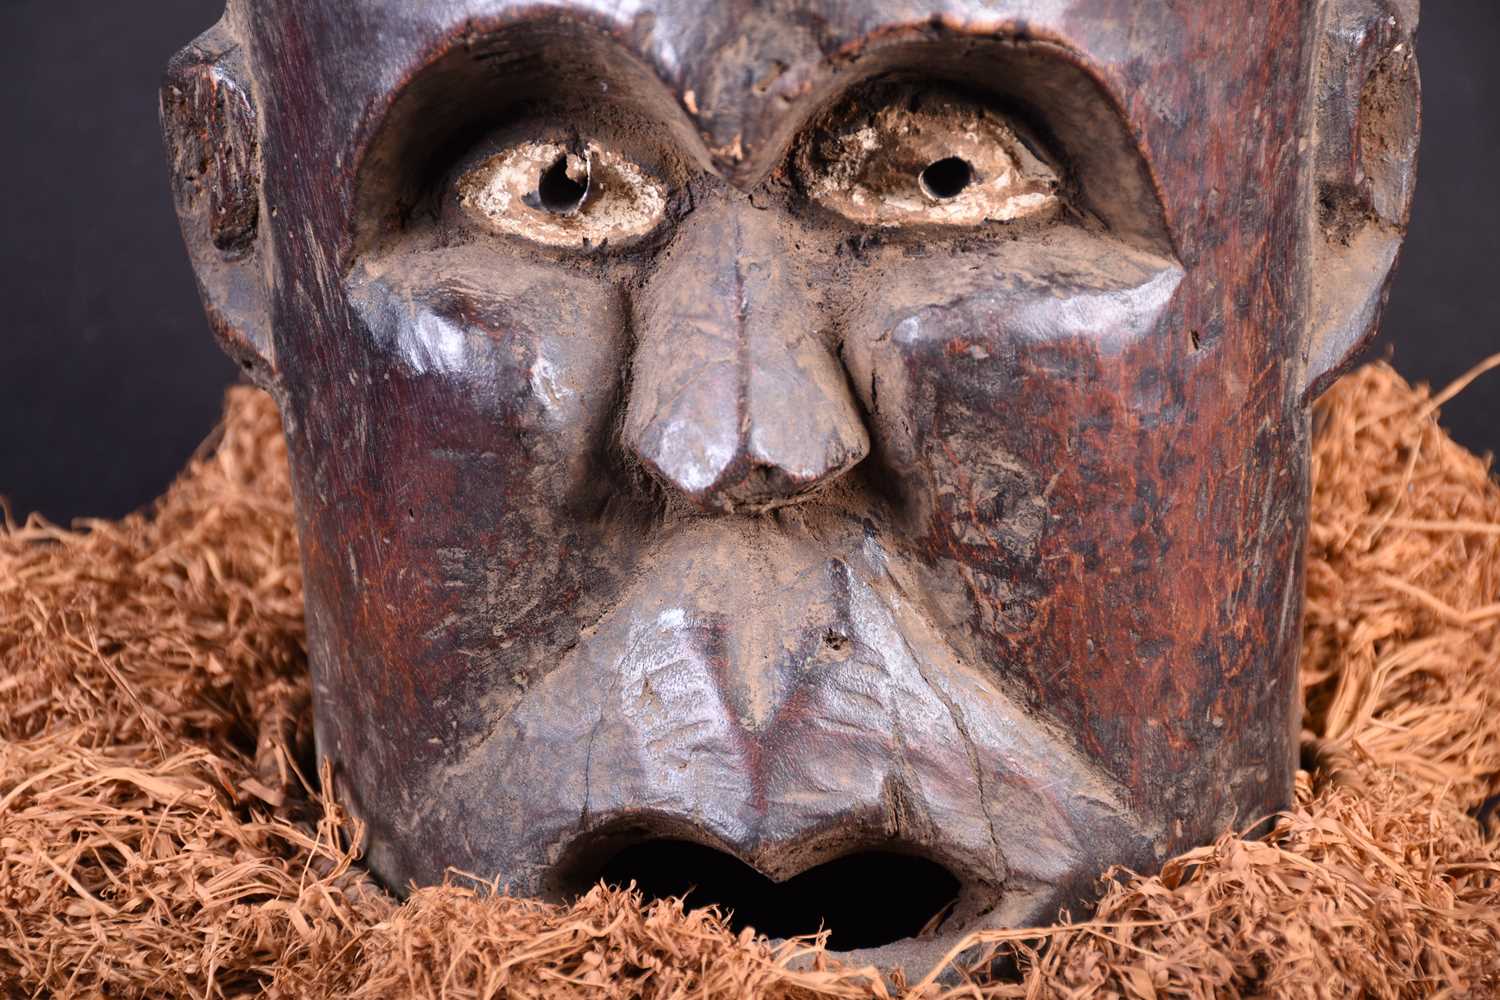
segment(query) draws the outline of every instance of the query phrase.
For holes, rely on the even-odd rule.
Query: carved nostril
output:
[[[824,482],[826,474],[814,473],[799,477],[784,469],[752,463],[748,471],[725,492],[740,506],[766,508],[796,499],[814,490]]]
[[[871,441],[838,360],[821,346],[815,351],[804,348],[795,356],[776,332],[751,331],[745,336],[765,338],[740,357],[726,358],[708,351],[668,350],[667,337],[648,345],[638,357],[637,374],[624,425],[624,441],[649,472],[678,494],[702,509],[729,513],[767,510],[806,498],[835,481],[865,458]],[[726,351],[722,341],[706,345],[712,351]]]

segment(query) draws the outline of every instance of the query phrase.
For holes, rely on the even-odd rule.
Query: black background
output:
[[[76,516],[118,516],[156,498],[211,428],[236,369],[219,354],[205,323],[171,209],[156,114],[157,81],[170,56],[218,18],[223,0],[0,0],[6,58],[0,61],[0,355],[0,490],[18,515],[37,510],[64,523]],[[1500,5],[1490,0],[1427,0],[1419,36],[1426,123],[1414,221],[1378,351],[1394,344],[1396,364],[1408,378],[1443,384],[1500,347],[1500,199],[1494,179],[1500,167]],[[1459,440],[1478,452],[1500,450],[1500,376],[1498,372],[1477,383],[1445,409],[1445,423]]]

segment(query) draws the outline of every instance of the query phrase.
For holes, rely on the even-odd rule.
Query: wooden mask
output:
[[[528,894],[563,897],[590,883],[620,851],[663,838],[714,847],[778,881],[858,851],[917,856],[950,873],[958,902],[927,938],[868,941],[881,963],[931,958],[968,929],[1046,921],[1088,899],[1107,865],[1141,868],[1287,806],[1295,767],[1310,403],[1373,332],[1408,216],[1418,127],[1414,0],[1240,0],[1179,4],[1091,0],[639,0],[232,0],[224,20],[172,62],[162,109],[182,223],[213,326],[227,349],[281,404],[300,522],[319,754],[368,832],[368,865],[397,891],[456,869]]]

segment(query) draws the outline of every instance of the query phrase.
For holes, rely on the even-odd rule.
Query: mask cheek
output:
[[[956,643],[979,661],[993,660],[996,641],[1023,643],[1036,625],[1040,608],[1058,584],[1048,563],[1049,538],[1090,539],[1110,520],[1072,504],[1066,497],[1098,498],[1107,508],[1114,487],[1125,481],[1144,423],[1133,416],[1137,407],[1122,374],[1158,349],[1181,271],[1168,267],[1142,271],[1138,281],[1057,294],[1045,275],[1027,275],[1014,268],[995,268],[957,288],[933,278],[924,298],[918,285],[879,298],[846,336],[844,358],[868,415],[873,440],[872,459],[891,483],[900,542],[923,568],[925,589],[942,596],[928,611],[947,620]],[[1058,487],[1083,477],[1099,488],[1069,491]],[[962,607],[968,620],[952,620],[953,609]]]
[[[519,265],[485,276],[437,262],[432,267],[392,266],[350,280],[347,297],[357,317],[348,340],[330,352],[346,369],[319,388],[336,402],[320,407],[315,465],[300,476],[309,543],[309,607],[331,649],[322,662],[363,672],[340,685],[369,704],[340,723],[354,746],[393,740],[368,731],[368,719],[399,719],[399,745],[428,763],[468,748],[558,657],[615,592],[628,554],[599,525],[600,499],[616,489],[606,453],[620,392],[624,314],[612,288]],[[441,275],[421,285],[402,277]]]
[[[410,398],[424,424],[412,435],[430,454],[494,459],[503,470],[503,495],[559,513],[586,506],[608,477],[599,475],[599,465],[606,460],[611,424],[620,404],[626,318],[618,293],[606,285],[513,263],[476,281],[456,267],[410,268],[408,273],[445,275],[442,280],[418,288],[389,274],[354,283],[349,293],[385,383]]]
[[[1097,392],[1100,370],[1154,337],[1165,323],[1183,273],[1179,267],[1158,260],[1122,261],[1115,274],[1093,274],[1095,287],[1081,287],[1065,256],[1055,274],[1029,269],[998,255],[962,270],[962,280],[909,268],[855,313],[842,351],[852,383],[869,418],[878,462],[900,482],[908,515],[925,524],[943,487],[931,481],[933,467],[947,463],[983,468],[1013,444],[1017,464],[1034,468],[1037,476],[1067,453],[1071,399]],[[978,452],[965,456],[965,442],[975,442]]]

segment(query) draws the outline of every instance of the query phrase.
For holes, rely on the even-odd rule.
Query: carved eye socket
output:
[[[1060,206],[1058,174],[1029,149],[1006,120],[983,106],[954,98],[914,99],[910,95],[885,101],[875,114],[851,115],[825,123],[799,157],[799,172],[812,199],[856,223],[886,227],[921,225],[974,226],[987,222],[1006,222],[1051,212]]]
[[[492,156],[467,172],[457,183],[458,201],[465,211],[496,230],[550,246],[580,249],[619,246],[652,232],[664,217],[667,203],[666,188],[618,153],[591,142],[578,151],[557,143],[523,142]]]

